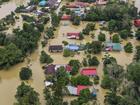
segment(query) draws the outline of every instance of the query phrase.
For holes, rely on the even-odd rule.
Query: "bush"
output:
[[[124,47],[125,52],[130,53],[134,52],[133,51],[133,47],[131,43],[132,42],[128,42]]]
[[[21,80],[29,80],[29,79],[32,75],[32,70],[30,68],[24,67],[22,68],[21,69],[21,70],[19,74]]]
[[[41,63],[45,63],[49,64],[53,62],[53,59],[50,57],[51,56],[45,53],[47,52],[43,51],[42,50],[40,57],[40,61]]]
[[[102,41],[106,41],[106,38],[105,34],[101,33],[98,35],[98,40],[104,42]]]
[[[119,43],[120,41],[119,36],[120,35],[117,34],[113,35],[112,42],[115,43]]]
[[[96,56],[92,56],[94,57],[88,59],[88,62],[89,66],[98,66],[99,64],[99,62]]]

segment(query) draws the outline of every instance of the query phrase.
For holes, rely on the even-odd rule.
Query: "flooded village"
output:
[[[11,0],[0,5],[0,54],[1,54],[0,59],[0,105],[139,105],[140,93],[137,79],[140,79],[138,71],[134,72],[129,69],[140,67],[138,63],[140,51],[140,35],[139,29],[140,25],[140,18],[139,14],[140,8],[140,0],[128,0],[105,0],[35,0]],[[27,79],[22,79],[21,72],[24,68],[31,70],[31,76]],[[2,50],[12,43],[17,47],[13,50],[9,48],[10,53],[8,55]],[[117,11],[110,7],[114,7],[122,9]],[[6,38],[2,40],[3,32]],[[108,9],[113,9],[113,13]],[[128,74],[132,74],[133,79]],[[21,51],[16,51],[15,49],[19,49]],[[16,62],[15,58],[20,60]],[[126,15],[121,16],[124,12]],[[111,17],[112,13],[115,17]],[[20,38],[22,34],[24,38]],[[29,47],[32,49],[28,51]],[[27,76],[26,73],[22,75]],[[26,83],[21,85],[22,82]],[[95,16],[93,12],[96,12]],[[103,11],[108,14],[106,15]],[[30,87],[34,89],[33,91]],[[116,15],[117,13],[121,14]],[[127,77],[130,77],[128,80]],[[134,62],[134,64],[130,64]]]

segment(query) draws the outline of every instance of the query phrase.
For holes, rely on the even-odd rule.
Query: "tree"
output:
[[[86,46],[87,50],[89,53],[98,54],[101,52],[102,48],[102,43],[99,41],[94,41],[90,43],[87,43]]]
[[[98,40],[103,42],[106,41],[106,37],[105,34],[100,32],[100,34],[98,36]]]
[[[36,26],[40,32],[43,32],[44,30],[44,24],[37,24]]]
[[[64,49],[63,55],[64,57],[68,57],[71,56],[71,51],[68,49]]]
[[[76,75],[77,74],[79,70],[81,65],[79,61],[80,60],[71,60],[70,59],[69,64],[72,68],[72,71],[70,72],[72,75]]]
[[[79,39],[79,40],[83,40],[84,38],[83,33],[80,32]]]
[[[103,80],[101,82],[101,87],[105,89],[110,89],[111,87],[111,83],[112,79],[108,76],[110,75],[104,75]]]
[[[94,57],[88,59],[88,62],[89,66],[98,66],[99,64],[99,62],[96,56],[92,56]]]
[[[90,82],[89,77],[82,75],[80,75],[76,77],[72,77],[71,81],[72,85],[76,86],[79,85],[91,85],[91,80]]]
[[[119,33],[121,38],[123,39],[127,39],[129,35],[130,34],[131,34],[128,30],[124,29],[125,30],[121,30]]]
[[[101,59],[103,59],[103,63],[105,67],[106,66],[109,64],[116,63],[117,62],[115,58],[111,56],[109,56],[111,55],[107,53],[103,56],[105,57]]]
[[[24,82],[22,82],[20,86],[17,87],[17,91],[15,96],[17,100],[16,105],[40,105],[39,98],[39,94],[35,91],[34,90],[34,89],[27,85],[26,86]]]
[[[66,69],[62,66],[63,67],[58,68],[57,72],[56,73],[57,83],[61,85],[62,86],[66,86],[68,84],[69,80],[68,76],[67,75]]]
[[[54,37],[54,31],[52,27],[49,27],[47,30],[45,37],[45,38],[49,39]]]
[[[112,42],[115,43],[119,43],[120,41],[119,36],[120,35],[117,34],[113,35]]]
[[[45,63],[49,64],[53,62],[53,60],[50,55],[46,54],[46,52],[45,51],[41,51],[40,60],[41,63]]]
[[[8,45],[4,48],[0,48],[0,68],[9,68],[9,67],[18,63],[24,60],[23,59],[22,51],[20,49],[19,50],[15,44],[12,43]]]
[[[32,70],[30,68],[26,67],[22,67],[20,72],[19,75],[21,80],[29,80],[32,75]]]
[[[135,60],[138,61],[140,60],[140,46],[136,46],[136,53],[134,57]]]
[[[125,52],[130,53],[134,52],[133,51],[133,47],[131,43],[132,42],[128,42],[124,47]]]
[[[140,40],[140,29],[138,29],[135,34],[136,39],[139,40]]]
[[[82,63],[84,67],[88,66],[88,63],[85,57],[82,62]]]
[[[127,72],[128,76],[127,75],[128,79],[128,80],[132,81],[138,86],[140,86],[140,80],[139,82],[140,72],[140,62],[134,62],[130,64],[129,64],[127,68],[128,74]]]
[[[51,23],[53,27],[58,27],[59,23],[60,23],[60,19],[57,15],[56,13],[52,13],[51,16],[51,20],[52,18]]]
[[[89,35],[90,31],[94,30],[95,26],[96,25],[92,23],[88,23],[85,28],[85,29],[82,30],[82,33],[86,35]]]

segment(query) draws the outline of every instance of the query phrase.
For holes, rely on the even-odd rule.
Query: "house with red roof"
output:
[[[69,32],[71,33],[67,33],[67,38],[70,39],[79,39],[80,37],[80,33],[78,32]]]
[[[78,85],[77,88],[77,95],[80,95],[80,91],[84,90],[85,89],[90,88],[88,86],[80,85]]]
[[[88,76],[96,76],[97,74],[96,68],[83,68],[80,73],[83,75]]]
[[[61,18],[61,20],[70,20],[71,18],[71,16],[69,15],[63,15]]]
[[[70,86],[66,86],[68,90],[71,95],[76,95],[76,96],[80,95],[80,91],[81,91],[85,89],[90,88],[88,86],[80,85],[76,86],[78,87]]]
[[[140,19],[135,19],[134,21],[134,25],[137,27],[140,27]]]

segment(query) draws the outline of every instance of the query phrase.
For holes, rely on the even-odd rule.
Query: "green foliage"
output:
[[[30,68],[26,67],[22,67],[20,72],[19,75],[21,80],[29,80],[32,75],[32,70]]]
[[[82,62],[82,63],[84,67],[88,66],[88,63],[85,57]]]
[[[51,27],[50,26],[47,30],[45,37],[45,38],[49,39],[54,37],[54,29]]]
[[[57,83],[62,86],[66,86],[68,84],[69,80],[68,75],[67,77],[67,73],[64,67],[60,67],[60,69],[59,67],[56,73]]]
[[[98,54],[102,51],[102,43],[99,41],[94,41],[90,43],[87,43],[86,46],[87,50],[89,53]]]
[[[136,53],[134,57],[135,60],[138,61],[140,60],[140,46],[136,46]]]
[[[40,32],[36,29],[34,25],[25,23],[23,25],[23,30],[17,29],[14,30],[15,35],[15,39],[13,43],[15,43],[16,46],[21,49],[24,55],[27,55],[25,54],[30,53],[34,51],[37,46],[39,38],[40,38]]]
[[[44,24],[37,24],[36,26],[40,32],[43,32],[44,30]]]
[[[119,35],[118,34],[114,34],[116,35],[113,35],[112,42],[115,43],[119,43],[120,41]]]
[[[124,47],[125,52],[130,53],[134,52],[133,51],[133,47],[131,43],[132,42],[128,42]]]
[[[2,45],[4,45],[6,40],[6,36],[5,33],[0,33],[0,45],[4,46]]]
[[[82,30],[82,33],[86,35],[90,35],[89,34],[93,29],[94,31],[95,24],[91,23],[88,23],[85,28],[85,29]]]
[[[46,52],[45,51],[41,51],[40,60],[41,63],[45,63],[49,64],[53,62],[53,60],[50,55],[46,54]]]
[[[71,81],[72,85],[76,86],[79,85],[87,85],[85,86],[91,85],[91,82],[88,76],[80,75],[76,77],[72,77]]]
[[[79,38],[79,40],[83,40],[84,38],[83,33],[80,33]]]
[[[119,33],[121,38],[123,39],[127,39],[129,35],[130,34],[131,34],[128,30],[124,29],[125,30],[121,30]]]
[[[80,60],[70,60],[69,63],[70,66],[72,66],[72,69],[71,74],[73,75],[77,74],[79,70],[81,65],[79,61]]]
[[[66,57],[70,57],[72,55],[72,51],[71,51],[68,49],[64,49],[63,56]]]
[[[16,104],[17,105],[40,105],[39,98],[39,94],[35,91],[34,90],[34,89],[27,85],[24,85],[26,84],[22,82],[20,86],[18,86],[17,91],[15,96],[17,101]]]
[[[67,41],[62,41],[62,42],[64,45],[65,46],[69,44]]]
[[[106,37],[105,34],[100,32],[100,34],[98,36],[98,40],[103,42],[106,41]]]
[[[60,19],[57,15],[56,13],[52,13],[51,16],[51,20],[52,18],[51,23],[53,27],[58,27],[59,23],[60,23]]]
[[[128,64],[127,71],[128,71],[127,76],[128,74],[128,80],[132,81],[136,84],[138,85],[136,86],[140,86],[140,80],[139,82],[140,72],[140,62],[135,62],[137,63],[134,62],[132,63],[129,65]]]
[[[96,56],[92,56],[94,57],[88,59],[88,62],[89,66],[98,66],[99,65],[99,61],[97,57]]]
[[[135,34],[136,39],[139,40],[140,40],[140,29],[138,29]]]
[[[9,68],[9,67],[18,63],[22,61],[23,61],[23,56],[21,50],[17,48],[15,44],[12,43],[8,45],[4,48],[0,48],[0,68]]]
[[[105,89],[110,89],[111,87],[111,83],[112,79],[107,75],[104,75],[103,80],[101,82],[101,87]]]

